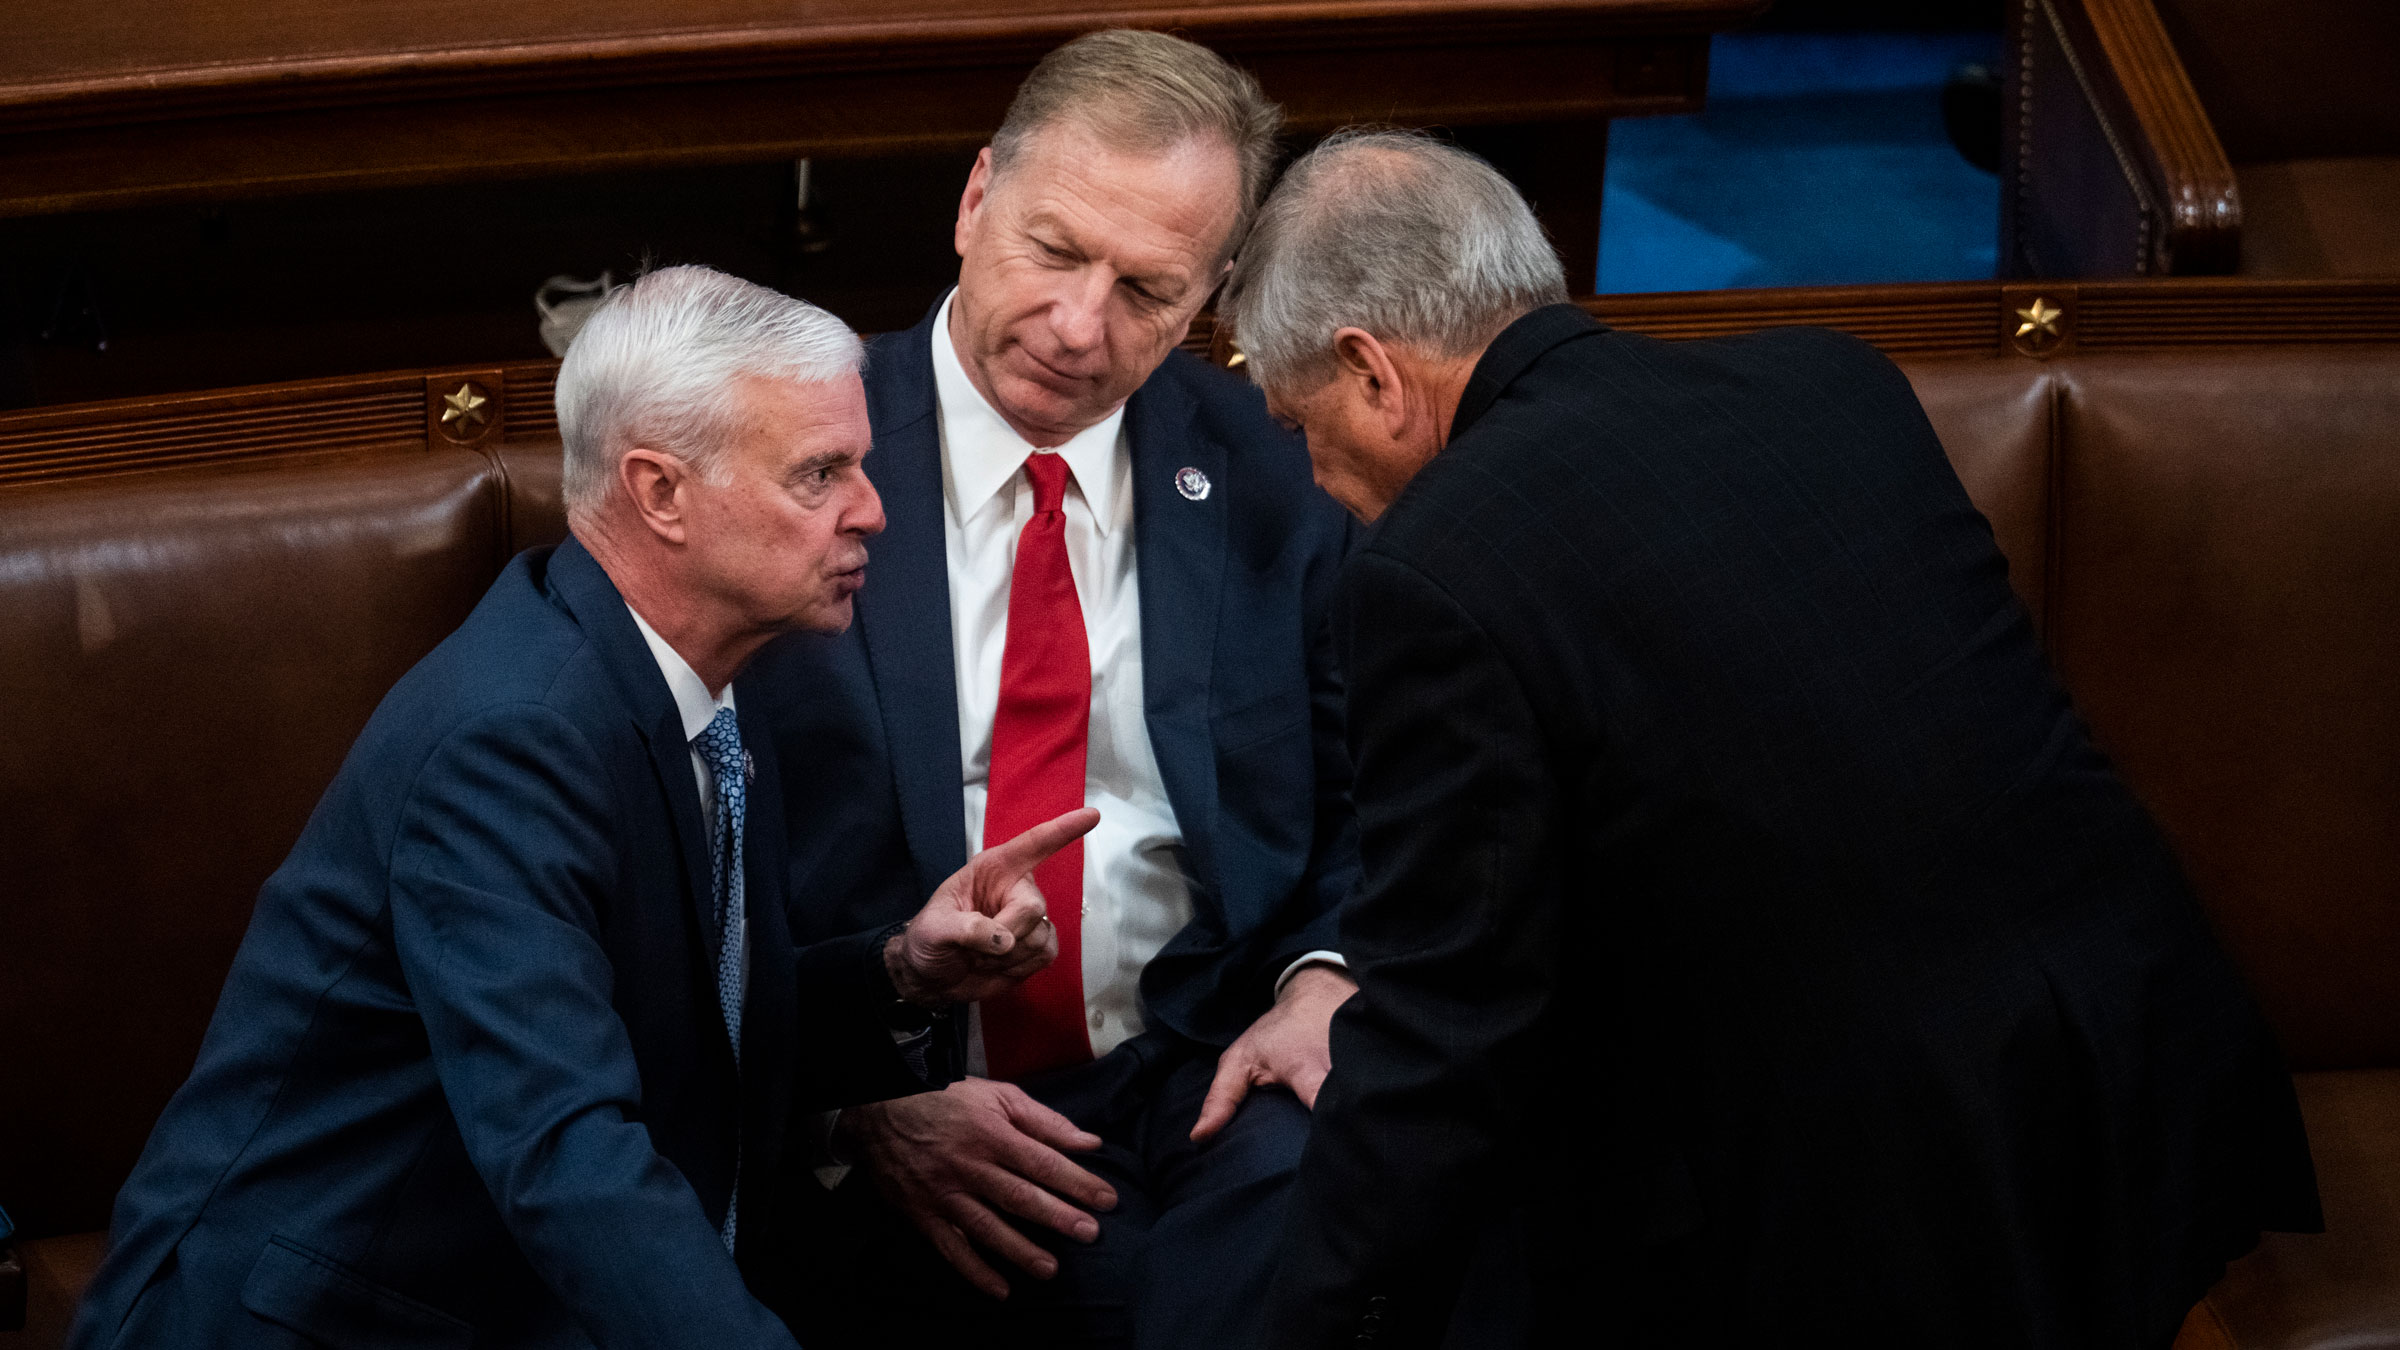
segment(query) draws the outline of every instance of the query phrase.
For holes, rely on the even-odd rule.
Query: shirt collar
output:
[[[686,741],[696,739],[710,724],[718,710],[734,708],[734,685],[729,681],[721,695],[711,697],[704,682],[677,651],[656,632],[641,615],[628,604],[627,608],[659,667],[678,710]]]
[[[955,288],[934,314],[930,343],[945,465],[945,485],[954,519],[964,522],[1011,482],[1029,454],[1038,453],[986,401],[960,362],[948,329]],[[1122,404],[1099,423],[1079,433],[1055,451],[1064,457],[1091,513],[1097,532],[1105,538],[1117,524],[1118,478],[1125,471],[1119,447],[1125,412]]]

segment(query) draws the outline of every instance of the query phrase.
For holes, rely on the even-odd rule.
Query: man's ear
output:
[[[687,540],[686,487],[693,477],[690,467],[673,455],[638,447],[627,452],[620,460],[618,473],[639,518],[650,531],[667,542],[681,544]]]
[[[1371,334],[1354,326],[1337,330],[1333,340],[1336,365],[1341,376],[1354,382],[1363,403],[1392,440],[1402,439],[1410,413],[1404,380],[1390,350]]]
[[[957,219],[954,228],[954,250],[963,258],[967,251],[974,223],[987,201],[993,173],[993,152],[987,145],[979,153],[961,197]]]

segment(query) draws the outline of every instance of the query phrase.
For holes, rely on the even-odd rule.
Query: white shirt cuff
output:
[[[1274,986],[1273,995],[1279,998],[1288,984],[1300,970],[1312,965],[1324,965],[1347,970],[1346,960],[1340,953],[1329,950],[1317,950],[1306,953],[1292,962],[1279,976]]]

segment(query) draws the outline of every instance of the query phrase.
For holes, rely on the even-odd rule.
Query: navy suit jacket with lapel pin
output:
[[[1178,350],[1129,400],[1125,426],[1131,447],[1146,716],[1153,749],[1185,842],[1194,918],[1145,969],[1141,990],[1150,1027],[1222,1047],[1266,1008],[1283,968],[1311,950],[1337,949],[1335,911],[1357,875],[1340,702],[1325,620],[1352,532],[1349,517],[1314,485],[1304,446],[1266,414],[1261,396],[1245,382]],[[763,653],[755,679],[778,686],[793,883],[807,899],[793,918],[802,941],[906,918],[968,856],[944,521],[944,481],[930,342],[938,339],[931,314],[912,329],[872,341],[865,376],[875,444],[866,468],[882,495],[888,527],[870,546],[868,576],[851,630],[834,638],[793,635]],[[1183,469],[1197,469],[1211,486],[1196,500],[1177,486]]]

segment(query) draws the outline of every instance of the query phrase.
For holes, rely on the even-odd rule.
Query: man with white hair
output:
[[[2272,1037],[2213,938],[2165,840],[2095,747],[2049,671],[2001,558],[1900,373],[1865,344],[1815,329],[1673,345],[1610,331],[1564,300],[1559,265],[1522,200],[1481,160],[1417,136],[1338,136],[1294,166],[1263,210],[1223,302],[1271,408],[1303,429],[1319,481],[1374,528],[1344,572],[1337,609],[1364,877],[1341,928],[1360,992],[1342,1009],[1268,1309],[1272,1347],[1431,1346],[1442,1334],[1476,1216],[1505,1203],[1530,1208],[1538,1344],[2164,1347],[2213,1277],[2265,1227],[2314,1229],[2319,1219],[2304,1134]]]
[[[855,337],[823,310],[704,268],[649,274],[599,308],[567,356],[557,384],[571,539],[515,558],[466,621],[387,695],[259,902],[190,1079],[167,1108],[115,1207],[111,1246],[70,1339],[77,1348],[287,1345],[793,1347],[786,1328],[750,1292],[766,1277],[753,1235],[771,1233],[787,1118],[797,1109],[920,1090],[888,1023],[894,1001],[929,1007],[1001,991],[1048,962],[1056,947],[1029,870],[1093,823],[1089,810],[1051,820],[965,864],[905,925],[799,946],[791,938],[767,692],[735,684],[750,656],[779,632],[844,627],[882,511],[862,468],[869,444]]]

